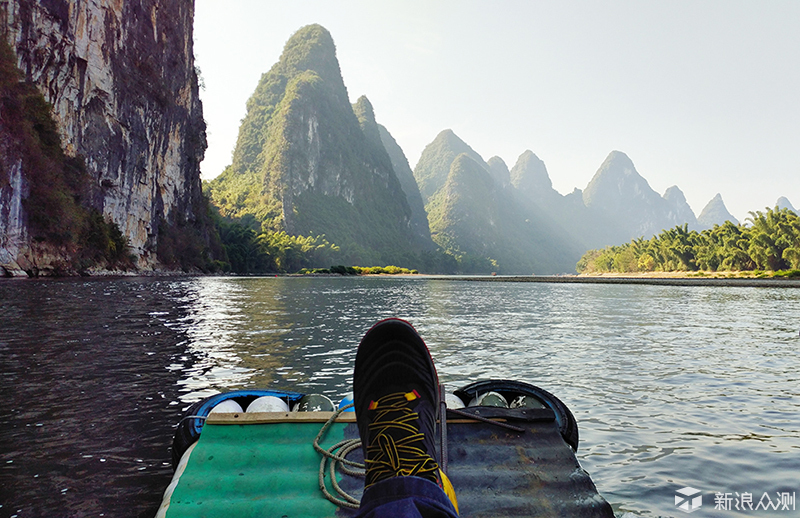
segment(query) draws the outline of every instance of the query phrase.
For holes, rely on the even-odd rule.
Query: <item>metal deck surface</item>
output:
[[[351,516],[355,511],[339,508],[325,499],[318,488],[319,454],[314,451],[311,443],[330,413],[289,414],[256,414],[212,415],[206,423],[198,442],[191,452],[182,475],[172,487],[171,498],[165,498],[166,518],[239,517],[324,517]],[[523,412],[485,408],[478,411],[487,416],[501,416],[511,424],[526,429],[520,432],[481,422],[469,421],[453,415],[447,418],[448,475],[456,491],[462,517],[614,517],[610,506],[598,493],[588,474],[581,468],[573,452],[560,436],[552,411],[546,409]],[[336,422],[321,444],[328,447],[344,439],[358,438],[353,413],[344,415],[349,422]],[[340,475],[339,484],[358,499],[363,491],[363,479]],[[360,450],[350,456],[351,460],[361,460]]]

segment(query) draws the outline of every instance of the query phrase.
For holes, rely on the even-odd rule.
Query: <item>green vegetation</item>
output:
[[[405,268],[390,265],[383,267],[379,266],[369,267],[364,267],[356,266],[346,267],[341,265],[325,268],[316,268],[312,269],[304,268],[299,271],[300,274],[328,274],[351,275],[378,275],[383,274],[392,275],[403,274],[408,275],[420,273],[416,270],[412,270]]]
[[[406,264],[415,259],[419,249],[412,244],[412,234],[409,228],[410,210],[380,138],[371,108],[365,99],[360,102],[359,112],[365,120],[363,130],[349,100],[341,76],[332,38],[325,29],[316,24],[301,29],[290,38],[279,61],[263,76],[247,104],[247,113],[241,125],[232,163],[220,176],[205,185],[205,190],[222,216],[232,221],[248,219],[254,223],[251,228],[257,235],[320,236],[338,245],[337,253],[345,263],[387,264],[391,262]],[[299,262],[289,258],[289,264],[272,265],[282,270],[291,270]]]
[[[506,190],[499,188],[481,162],[477,162],[465,152],[455,157],[449,167],[446,182],[429,200],[427,207],[432,238],[439,246],[454,258],[459,273],[485,273],[493,272],[526,274],[539,273],[551,273],[563,271],[559,265],[573,263],[579,256],[579,250],[570,250],[571,246],[559,231],[547,224],[545,219],[532,208],[525,208]],[[439,162],[433,157],[429,157],[429,163]],[[452,153],[439,150],[448,156]]]
[[[790,210],[777,208],[751,212],[746,224],[733,225],[730,221],[701,232],[689,231],[685,225],[666,230],[646,241],[640,238],[623,245],[587,251],[577,264],[578,273],[673,271],[695,272],[700,271],[746,271],[755,276],[769,276],[764,272],[769,271],[780,277],[796,277],[800,268],[800,217]]]
[[[427,145],[415,167],[413,173],[418,185],[423,200],[427,205],[431,199],[445,184],[452,164],[458,155],[465,154],[488,171],[488,167],[478,153],[463,141],[452,131],[448,129],[441,131],[432,142]]]
[[[85,181],[85,172],[81,161],[68,159],[64,156],[55,122],[51,115],[51,107],[33,85],[23,81],[22,75],[17,68],[12,50],[4,39],[0,44],[0,101],[2,105],[2,124],[17,146],[10,153],[21,158],[26,177],[30,186],[29,196],[24,202],[33,238],[38,242],[48,241],[58,245],[71,244],[77,240],[86,216],[79,203]]]
[[[105,265],[110,268],[116,268],[124,270],[135,268],[135,257],[131,252],[127,239],[116,224],[106,219],[97,211],[89,208],[87,220],[82,229],[81,237],[78,242],[79,248],[77,270],[82,271],[94,265]]]
[[[252,217],[239,221],[226,220],[218,217],[216,223],[223,249],[225,261],[218,261],[217,266],[222,271],[243,274],[252,274],[296,272],[304,268],[312,268],[316,265],[330,263],[339,258],[340,254],[339,247],[327,241],[324,236],[292,236],[284,232],[257,232],[251,227],[256,222]]]
[[[407,275],[414,274],[419,274],[419,271],[414,269],[412,270],[391,265],[383,267],[378,266],[370,267],[359,267],[357,266],[353,267],[357,272],[358,274],[365,275],[374,275],[385,274],[392,275],[403,274]]]
[[[254,217],[247,217],[237,221],[215,216],[216,226],[223,249],[224,260],[216,261],[215,269],[230,273],[245,274],[287,273],[316,274],[364,275],[373,274],[417,274],[419,270],[390,266],[380,267],[334,266],[320,269],[319,264],[334,264],[347,257],[337,245],[329,242],[324,235],[314,236],[292,236],[283,231],[275,232],[259,232],[253,228],[259,225]],[[440,257],[433,257],[432,261],[441,263]]]
[[[381,142],[389,157],[402,190],[406,197],[411,213],[410,225],[415,239],[422,249],[433,250],[437,248],[431,239],[428,218],[416,181],[407,159],[402,149],[384,126],[378,125],[379,134]]]
[[[34,245],[54,247],[70,259],[70,264],[61,265],[64,270],[55,273],[67,273],[71,270],[82,271],[94,266],[125,269],[134,267],[134,259],[131,255],[127,242],[117,225],[104,219],[101,213],[86,206],[89,189],[89,180],[82,157],[66,157],[63,151],[51,107],[33,85],[24,81],[22,73],[17,69],[12,49],[4,39],[0,44],[0,124],[8,137],[5,156],[0,156],[0,168],[12,167],[17,160],[21,160],[23,172],[30,189],[28,197],[22,201],[28,218],[28,226]],[[6,175],[1,175],[0,188],[7,188]]]
[[[207,212],[191,222],[180,215],[176,216],[174,221],[170,222],[162,218],[159,222],[157,248],[156,252],[159,262],[170,269],[180,269],[185,272],[200,271],[207,273],[215,272],[223,269],[224,261],[218,260],[224,253],[219,236],[219,229],[214,226],[210,207],[207,199],[203,198],[202,203]]]
[[[504,238],[497,227],[491,223],[500,220],[492,180],[487,171],[465,153],[456,156],[450,168],[446,183],[431,197],[427,207],[433,241],[452,255],[457,263],[459,272],[468,273],[486,273],[497,270],[498,262],[489,256],[498,252],[502,253],[502,247],[497,244]]]
[[[408,201],[382,140],[371,104],[363,96],[354,106],[349,103],[330,34],[317,24],[301,29],[290,38],[279,61],[261,79],[247,105],[247,113],[241,125],[232,163],[219,177],[204,184],[204,190],[225,222],[219,229],[229,257],[221,267],[240,273],[284,271],[289,272],[331,264],[402,264],[422,271],[455,272],[459,266],[454,256],[438,251],[430,240],[427,225],[414,220]],[[243,225],[245,229],[227,228],[234,223]],[[271,244],[275,239],[284,244]]]

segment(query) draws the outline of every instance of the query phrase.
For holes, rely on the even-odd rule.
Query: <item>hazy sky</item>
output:
[[[208,147],[201,171],[205,180],[217,176],[229,163],[246,103],[261,77],[278,60],[287,39],[302,26],[317,22],[331,32],[351,102],[365,94],[374,106],[376,118],[395,136],[413,168],[425,146],[443,129],[450,128],[485,159],[498,155],[511,167],[527,148],[544,161],[555,188],[563,194],[585,187],[611,150],[623,150],[633,161],[638,171],[660,195],[673,184],[683,191],[696,216],[718,191],[733,215],[742,221],[750,210],[762,210],[784,195],[800,209],[800,1],[551,1],[347,1],[195,0],[195,54],[206,88],[201,92],[208,129]]]

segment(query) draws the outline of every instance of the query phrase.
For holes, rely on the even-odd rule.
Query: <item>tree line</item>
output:
[[[676,271],[778,271],[800,270],[800,217],[790,210],[776,208],[751,212],[744,224],[735,225],[729,221],[704,231],[689,230],[686,224],[665,230],[649,239],[639,238],[625,244],[586,252],[576,265],[577,273]]]
[[[224,261],[216,261],[219,270],[244,274],[252,274],[270,272],[295,272],[305,268],[312,268],[321,264],[331,264],[337,260],[340,250],[338,246],[327,241],[324,236],[293,236],[283,232],[257,232],[249,226],[234,222],[217,219],[217,227],[224,252]]]

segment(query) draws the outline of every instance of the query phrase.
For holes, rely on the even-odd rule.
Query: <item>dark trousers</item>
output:
[[[448,497],[438,485],[428,480],[412,476],[405,477],[393,477],[377,483],[366,489],[362,497],[360,510],[357,516],[363,518],[456,518],[458,515]]]

